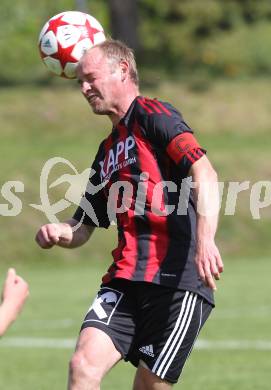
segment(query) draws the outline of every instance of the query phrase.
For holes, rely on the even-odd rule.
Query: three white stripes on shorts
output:
[[[186,291],[182,304],[181,310],[177,320],[175,326],[166,343],[160,354],[157,359],[153,367],[152,372],[154,373],[162,379],[165,377],[167,371],[175,357],[182,343],[191,322],[195,307],[197,298],[197,294]]]

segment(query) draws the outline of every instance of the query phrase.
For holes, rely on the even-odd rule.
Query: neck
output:
[[[134,88],[134,89],[129,92],[124,92],[123,96],[123,100],[118,101],[117,106],[114,111],[108,115],[114,127],[115,126],[116,126],[123,117],[124,117],[135,98],[139,95],[139,91],[137,87]]]

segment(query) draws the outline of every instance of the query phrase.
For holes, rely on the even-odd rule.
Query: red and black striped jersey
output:
[[[203,156],[206,151],[200,147],[193,134],[192,130],[185,122],[181,114],[170,104],[154,99],[138,96],[133,102],[126,114],[105,140],[101,143],[92,166],[92,171],[84,198],[74,215],[75,219],[89,225],[108,228],[113,221],[117,223],[118,231],[118,246],[112,251],[113,262],[103,278],[103,284],[115,278],[123,278],[135,281],[144,281],[192,291],[201,295],[213,304],[213,295],[211,289],[205,287],[198,275],[195,264],[196,240],[196,213],[192,194],[184,184],[192,164]],[[86,210],[86,205],[90,205],[90,210]]]

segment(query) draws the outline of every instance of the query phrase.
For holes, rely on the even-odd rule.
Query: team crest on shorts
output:
[[[107,325],[110,323],[111,318],[123,295],[124,294],[112,288],[102,287],[98,293],[94,301],[90,307],[86,316],[84,323],[89,322],[99,322],[103,323]]]

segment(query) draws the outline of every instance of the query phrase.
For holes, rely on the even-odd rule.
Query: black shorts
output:
[[[106,285],[102,286],[87,314],[81,328],[92,327],[98,328],[109,335],[115,346],[125,360],[130,362],[137,367],[140,361],[159,377],[171,383],[176,383],[182,371],[184,365],[191,351],[199,332],[212,310],[212,305],[200,296],[189,291],[178,290],[167,287],[145,282],[132,282],[122,279],[115,279]]]

